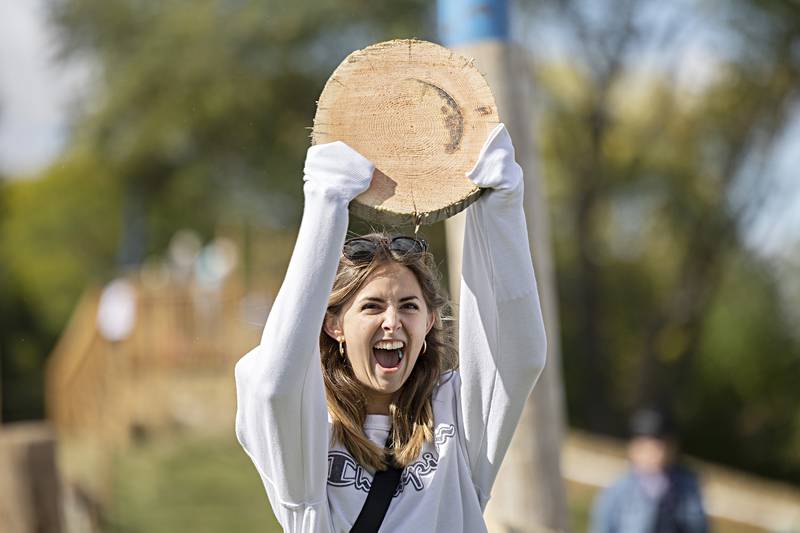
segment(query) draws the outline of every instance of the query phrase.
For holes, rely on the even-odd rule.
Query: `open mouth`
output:
[[[395,369],[399,367],[404,355],[403,351],[405,344],[401,341],[380,341],[373,346],[373,354],[379,366],[385,369]]]

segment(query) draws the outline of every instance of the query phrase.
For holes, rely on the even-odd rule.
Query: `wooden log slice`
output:
[[[430,224],[457,214],[480,196],[481,190],[464,176],[475,164],[486,138],[499,121],[496,104],[488,84],[471,60],[434,43],[416,40],[393,40],[372,45],[349,55],[337,68],[327,82],[319,99],[312,136],[313,145],[342,140],[373,162],[376,168],[370,188],[350,203],[352,212],[364,218],[387,224]]]

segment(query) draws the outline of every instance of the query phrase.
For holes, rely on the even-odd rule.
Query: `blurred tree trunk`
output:
[[[599,247],[597,216],[598,202],[602,194],[603,178],[600,155],[605,129],[601,116],[602,110],[594,107],[586,124],[591,128],[591,149],[576,175],[574,212],[578,251],[577,274],[579,301],[577,312],[578,334],[581,340],[581,355],[585,360],[586,374],[592,381],[584,385],[594,393],[585,395],[583,408],[588,415],[589,428],[598,431],[606,426],[611,416],[606,402],[598,402],[596,398],[606,398],[609,392],[607,369],[609,359],[601,333],[603,329],[602,299],[603,295],[601,272],[597,259]]]
[[[588,145],[581,157],[573,160],[572,154],[563,154],[567,161],[572,160],[574,201],[573,212],[577,251],[577,269],[578,303],[576,320],[581,352],[578,356],[584,358],[586,371],[583,389],[592,393],[582,395],[583,401],[582,409],[586,414],[586,421],[590,430],[599,431],[606,429],[612,422],[614,415],[606,399],[610,393],[609,371],[611,359],[603,333],[605,329],[603,308],[605,295],[600,258],[601,244],[598,210],[606,200],[610,188],[609,177],[606,173],[603,149],[609,129],[608,119],[611,90],[623,73],[623,58],[634,41],[634,31],[631,24],[634,10],[632,2],[624,2],[619,11],[619,26],[615,26],[602,40],[608,41],[606,46],[596,47],[583,20],[573,11],[570,17],[576,28],[576,33],[581,36],[581,45],[585,53],[596,58],[591,65],[591,95],[586,108],[581,111],[582,122],[586,132]]]
[[[133,268],[141,264],[144,258],[146,247],[146,203],[145,196],[142,186],[137,183],[127,183],[123,189],[122,210],[122,219],[120,241],[118,257],[118,264],[121,270]]]
[[[445,43],[471,58],[492,87],[500,118],[505,122],[514,141],[517,162],[522,166],[525,176],[524,205],[529,238],[548,341],[547,364],[521,415],[519,423],[502,464],[485,514],[489,530],[498,532],[563,531],[568,529],[567,505],[560,466],[561,446],[565,429],[564,399],[560,352],[560,333],[549,223],[530,119],[530,77],[527,54],[508,42],[508,3],[504,0],[477,2],[439,0],[440,25]],[[448,258],[452,295],[458,296],[465,219],[462,214],[447,221]],[[482,32],[488,23],[496,31],[491,37]]]

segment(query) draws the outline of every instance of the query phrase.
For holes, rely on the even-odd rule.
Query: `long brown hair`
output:
[[[432,397],[442,373],[457,366],[457,355],[451,322],[443,314],[450,307],[440,285],[437,269],[431,254],[426,251],[402,254],[389,249],[392,236],[382,233],[372,233],[362,237],[376,242],[377,248],[371,261],[353,261],[342,255],[338,268],[327,310],[329,315],[337,315],[377,269],[391,261],[403,265],[411,270],[419,284],[429,311],[434,314],[434,323],[426,338],[427,348],[425,354],[418,357],[411,373],[390,406],[394,461],[400,467],[406,466],[418,457],[425,441],[433,440],[433,420]],[[320,336],[321,358],[328,410],[333,420],[332,441],[342,443],[360,464],[380,471],[387,468],[384,450],[369,440],[362,429],[367,413],[364,386],[356,379],[349,361],[340,355],[338,343],[323,330]]]

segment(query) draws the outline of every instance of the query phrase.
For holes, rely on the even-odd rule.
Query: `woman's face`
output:
[[[434,316],[427,306],[420,286],[413,272],[407,266],[392,262],[379,267],[341,311],[339,315],[326,318],[325,331],[334,338],[344,336],[346,355],[359,382],[367,387],[368,400],[372,401],[377,398],[387,399],[401,388],[409,376],[420,354],[426,336],[433,324]]]

